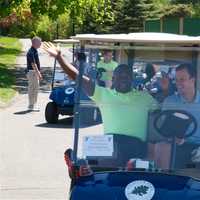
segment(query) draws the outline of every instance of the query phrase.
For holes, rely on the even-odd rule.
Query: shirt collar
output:
[[[31,48],[35,51],[37,51],[37,49],[32,46]]]
[[[200,92],[198,91],[196,91],[195,99],[190,103],[199,103],[200,101]],[[178,95],[183,103],[188,103],[188,102],[182,95],[181,97],[178,93]]]

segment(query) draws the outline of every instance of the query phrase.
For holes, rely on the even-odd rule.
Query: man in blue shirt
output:
[[[177,93],[173,95],[166,98],[163,103],[163,110],[169,109],[172,110],[182,110],[187,112],[193,115],[196,120],[197,124],[197,129],[195,133],[191,136],[185,139],[180,139],[176,142],[180,145],[177,145],[176,160],[175,168],[185,167],[189,164],[192,164],[196,155],[196,150],[195,149],[200,146],[200,123],[199,125],[200,117],[200,93],[196,88],[196,69],[191,65],[187,63],[184,64],[180,64],[176,69],[176,81]]]
[[[39,86],[39,82],[42,78],[42,76],[40,72],[40,63],[37,49],[40,48],[41,44],[41,39],[38,37],[33,37],[31,41],[32,42],[32,46],[31,47],[28,51],[26,56],[27,58],[27,70],[28,88],[28,97],[29,103],[28,108],[29,110],[33,110],[35,105],[36,105],[37,101]]]

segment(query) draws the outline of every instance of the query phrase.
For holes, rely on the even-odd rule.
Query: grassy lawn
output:
[[[0,36],[0,101],[3,102],[7,102],[14,96],[16,92],[13,88],[13,86],[15,83],[15,77],[13,73],[14,68],[16,60],[17,55],[20,53],[21,49],[21,45],[17,38],[3,37]]]

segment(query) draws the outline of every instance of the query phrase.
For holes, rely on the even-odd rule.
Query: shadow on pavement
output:
[[[28,82],[26,77],[25,68],[19,67],[21,66],[16,65],[16,68],[12,70],[15,75],[16,79],[16,83],[14,87],[20,94],[27,94],[27,92]],[[41,74],[42,72],[43,79],[40,83],[40,92],[46,93],[50,91],[50,87],[52,78],[52,68],[50,67],[42,67],[41,70]]]
[[[58,121],[56,124],[44,123],[36,125],[37,127],[50,128],[72,128],[74,127],[73,122],[73,117],[66,117],[68,118],[64,118],[59,120]],[[102,123],[101,121],[96,121],[98,122],[84,123],[84,122],[80,124],[80,128],[87,128],[93,126],[98,125]]]
[[[13,114],[17,115],[21,115],[30,113],[35,112],[40,112],[39,108],[38,110],[25,110],[13,113]]]
[[[68,117],[66,118],[65,118],[58,120],[58,122],[54,124],[47,123],[37,124],[36,127],[51,128],[73,128],[73,117]]]

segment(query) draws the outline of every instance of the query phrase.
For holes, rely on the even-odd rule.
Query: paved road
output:
[[[50,80],[53,62],[53,59],[47,56],[42,50],[40,51],[41,65],[43,68],[44,79],[40,90],[39,101],[40,112],[26,113],[27,103],[27,82],[23,72],[26,64],[25,53],[30,45],[30,41],[25,39],[20,41],[23,43],[24,51],[19,57],[17,61],[17,67],[16,76],[18,77],[17,84],[19,94],[13,103],[6,108],[0,110],[0,200],[45,200],[49,199],[58,200],[66,199],[68,193],[69,181],[63,157],[64,150],[72,145],[72,136],[73,132],[71,125],[67,125],[67,119],[60,120],[58,124],[53,126],[46,124],[44,117],[44,111],[46,104],[48,101]]]

